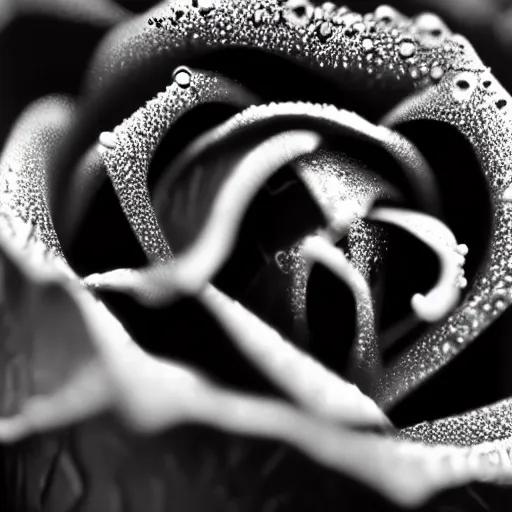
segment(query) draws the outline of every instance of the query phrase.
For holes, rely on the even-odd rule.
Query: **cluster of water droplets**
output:
[[[439,81],[449,69],[465,66],[465,48],[437,16],[426,14],[411,20],[389,6],[382,6],[365,15],[357,13],[344,6],[340,7],[331,2],[316,6],[306,0],[272,0],[229,2],[225,0],[198,0],[190,3],[182,2],[172,4],[157,16],[149,19],[148,23],[153,31],[167,34],[161,37],[162,46],[182,47],[184,43],[210,46],[236,44],[258,48],[277,50],[289,56],[316,61],[321,67],[333,69],[358,70],[377,79],[391,76],[395,79],[407,78],[421,85]]]

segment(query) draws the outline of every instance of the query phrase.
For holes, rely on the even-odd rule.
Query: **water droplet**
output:
[[[416,47],[414,43],[410,41],[405,41],[400,45],[399,52],[401,56],[401,57],[406,58],[412,57],[415,53],[416,51]]]
[[[211,11],[215,9],[214,0],[199,0],[198,4],[199,12],[202,14],[207,14],[211,12]]]
[[[192,73],[191,73],[190,69],[184,66],[181,66],[174,71],[173,76],[174,81],[179,87],[183,88],[187,88],[190,86]]]
[[[428,34],[433,37],[440,37],[446,30],[446,26],[439,17],[434,14],[428,13],[423,13],[418,16],[416,20],[416,26],[419,30]]]
[[[501,99],[496,102],[496,105],[498,109],[502,109],[507,105],[507,101],[503,99]]]
[[[117,138],[115,134],[111,132],[102,132],[99,137],[99,140],[100,144],[109,149],[114,149],[117,143]]]
[[[468,254],[469,250],[468,246],[465,244],[458,244],[456,248],[456,252],[463,256],[465,256]]]
[[[286,4],[284,11],[284,16],[286,20],[293,24],[304,27],[309,21],[309,20],[313,14],[314,9],[312,5],[306,0],[289,0]]]
[[[503,199],[506,201],[512,201],[512,185],[509,185],[505,191],[503,195]]]
[[[368,52],[371,51],[374,47],[373,41],[371,39],[367,38],[362,40],[362,47],[364,51]]]
[[[324,40],[328,39],[332,34],[332,32],[333,28],[331,23],[329,22],[324,22],[320,25],[319,32],[320,37]]]
[[[419,78],[420,77],[420,73],[418,69],[416,68],[412,68],[410,71],[410,76],[415,80]]]
[[[259,9],[254,12],[253,19],[254,25],[257,26],[261,25],[265,13],[264,12],[262,9]]]
[[[314,10],[314,16],[313,16],[315,20],[319,21],[324,19],[324,12],[322,8],[320,7],[316,7]]]
[[[396,19],[398,13],[395,9],[387,5],[383,5],[378,7],[375,11],[375,18],[379,21],[386,23],[390,23]]]
[[[358,22],[352,25],[352,29],[360,33],[364,31],[366,27],[365,28],[365,24],[361,22]]]
[[[431,68],[430,74],[431,78],[436,81],[440,80],[443,77],[444,73],[444,69],[440,66],[435,66]]]
[[[446,355],[451,352],[452,348],[452,347],[451,343],[447,341],[448,342],[443,343],[442,348],[441,346],[442,353]]]
[[[332,2],[325,2],[322,4],[322,8],[324,12],[329,14],[333,13],[336,9],[336,4]]]
[[[499,312],[504,311],[506,308],[507,307],[505,301],[501,299],[499,299],[494,302],[494,308]]]

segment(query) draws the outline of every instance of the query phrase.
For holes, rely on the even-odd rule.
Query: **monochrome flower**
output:
[[[6,450],[4,464],[13,507],[29,510],[171,509],[186,510],[331,510],[350,503],[351,508],[422,507],[439,493],[477,482],[508,484],[511,478],[509,402],[397,431],[386,414],[470,345],[507,309],[512,298],[510,97],[467,42],[432,14],[408,18],[386,5],[365,16],[328,2],[317,8],[305,0],[238,2],[202,0],[166,3],[137,15],[106,1],[98,11],[69,3],[71,17],[114,26],[94,51],[79,98],[61,94],[42,97],[26,108],[10,132],[0,160],[0,220],[3,287],[2,406],[0,441],[17,444]],[[58,2],[47,2],[49,11],[68,16]]]

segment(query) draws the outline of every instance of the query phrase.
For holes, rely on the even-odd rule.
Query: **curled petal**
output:
[[[194,46],[186,45],[187,54],[200,54],[224,46],[264,46],[266,50],[288,57],[294,57],[318,65],[322,62],[322,55],[329,55],[332,68],[341,61],[340,49],[346,58],[346,66],[337,70],[340,82],[356,70],[358,62],[365,62],[366,45],[360,44],[366,37],[379,46],[378,38],[367,33],[370,23],[380,22],[379,12],[372,13],[364,20],[368,25],[353,33],[347,33],[344,24],[355,24],[357,18],[363,25],[363,17],[346,9],[344,19],[334,19],[337,13],[325,5],[323,14],[329,22],[330,33],[325,37],[317,31],[304,29],[309,25],[314,27],[317,20],[313,14],[313,9],[306,9],[300,21],[294,16],[293,2],[269,1],[262,21],[254,20],[258,7],[246,1],[235,4],[225,0],[215,0],[204,7],[199,3],[177,2],[175,6],[162,3],[139,18],[121,27],[111,34],[98,53],[90,82],[90,90],[95,91],[107,88],[117,81],[133,75],[145,75],[144,70],[152,66],[157,74],[162,66],[173,67],[171,63],[182,56],[185,49],[185,43],[192,39]],[[381,79],[398,80],[390,71],[391,67],[408,72],[400,44],[383,54],[382,64],[372,63],[373,73],[368,73],[370,65],[365,70],[369,79],[375,80],[375,75],[381,75]],[[398,31],[401,39],[415,36],[418,31],[414,22],[403,17],[394,16],[387,25],[378,25],[381,32]],[[438,52],[419,41],[416,53],[421,61],[417,65],[429,65]],[[444,51],[447,57],[452,57],[454,66],[465,64],[464,56],[451,45],[450,34],[446,34]],[[260,25],[263,21],[274,37],[262,40]],[[147,27],[147,19],[153,20],[156,30]],[[129,66],[119,66],[119,60],[128,60]],[[304,54],[291,46],[298,43]]]
[[[284,103],[252,107],[235,116],[215,130],[203,136],[182,154],[158,185],[155,200],[156,208],[163,216],[168,209],[177,208],[177,203],[168,199],[168,191],[176,188],[176,180],[180,182],[180,190],[184,188],[183,180],[188,180],[192,191],[200,188],[197,180],[207,181],[202,177],[192,173],[187,175],[184,170],[213,164],[218,159],[220,148],[235,147],[239,154],[251,133],[267,138],[292,128],[318,131],[328,143],[339,144],[338,138],[354,137],[378,144],[391,153],[409,181],[414,183],[418,190],[427,187],[432,177],[428,167],[413,148],[391,136],[389,130],[371,125],[355,114],[339,110],[334,107],[309,104]],[[244,158],[243,162],[252,161],[255,168],[253,178],[242,165],[234,165],[242,157],[238,156],[230,166],[223,165],[216,170],[224,182],[213,190],[213,205],[208,209],[202,207],[199,233],[189,238],[186,258],[181,258],[180,266],[156,266],[135,274],[122,270],[100,276],[88,277],[89,284],[129,289],[142,300],[154,303],[168,300],[164,288],[168,285],[173,294],[181,288],[195,290],[211,279],[229,254],[241,216],[247,208],[248,202],[263,184],[280,166],[314,150],[319,146],[293,151],[292,158],[282,158],[279,154],[281,150],[278,145],[269,143],[267,147],[272,147],[272,157],[261,155],[261,163],[274,157],[279,160],[266,170],[253,155]],[[219,180],[211,171],[207,178]],[[331,215],[331,211],[326,209],[326,216]],[[176,280],[171,287],[169,279]],[[249,147],[255,145],[251,140]],[[168,238],[173,239],[170,231]]]
[[[148,170],[156,149],[169,129],[183,116],[201,105],[214,104],[221,104],[241,109],[251,104],[257,103],[257,99],[240,86],[214,73],[182,67],[175,70],[173,83],[155,98],[147,103],[112,132],[103,132],[99,138],[99,146],[106,168],[122,207],[143,249],[150,260],[165,260],[172,257],[171,251],[161,232],[152,206],[147,183]]]
[[[344,281],[352,291],[356,301],[357,327],[357,338],[354,343],[352,366],[351,370],[363,372],[372,377],[380,370],[381,361],[375,328],[374,307],[370,289],[365,279],[347,260],[342,252],[322,237],[311,237],[305,240],[302,251],[307,262],[314,263],[321,263],[334,273],[337,277]]]
[[[279,168],[303,154],[315,150],[320,144],[319,136],[311,132],[292,132],[275,136],[258,145],[241,159],[232,177],[224,186],[216,199],[210,215],[197,242],[181,256],[177,262],[165,265],[159,264],[140,271],[132,271],[124,269],[87,277],[86,285],[123,290],[132,294],[140,301],[151,304],[160,304],[170,300],[177,293],[196,293],[208,283],[228,256],[234,244],[237,231],[243,215],[250,201],[269,177]]]
[[[118,418],[134,433],[153,435],[183,423],[206,424],[227,432],[278,440],[298,449],[320,464],[355,478],[371,486],[398,504],[411,507],[419,505],[441,490],[477,480],[498,480],[509,477],[508,473],[485,464],[485,453],[477,465],[468,461],[464,450],[417,445],[343,429],[314,415],[310,416],[288,404],[219,388],[202,375],[182,365],[150,356],[133,343],[119,322],[97,301],[72,280],[59,280],[58,273],[50,270],[43,278],[40,272],[33,271],[39,281],[31,279],[30,263],[19,267],[20,253],[2,244],[4,261],[8,261],[17,268],[29,292],[34,295],[32,315],[46,306],[45,322],[56,304],[60,315],[64,304],[67,314],[60,321],[73,319],[73,339],[79,338],[82,342],[72,348],[81,348],[74,372],[68,375],[47,375],[53,379],[51,387],[42,386],[35,360],[26,358],[33,352],[27,345],[18,345],[18,355],[26,361],[26,375],[34,380],[30,395],[20,396],[10,413],[0,420],[0,438],[5,442],[12,442],[33,434],[74,424],[108,409],[117,411]],[[52,346],[61,348],[72,342],[59,328],[62,324],[53,324],[53,337],[48,331],[43,337],[26,338],[44,353]],[[50,286],[61,299],[60,304],[37,295]],[[25,308],[23,313],[27,319],[32,319]]]
[[[18,363],[23,360],[25,374],[30,383],[23,395],[19,393],[9,410],[3,407],[4,416],[0,421],[0,437],[3,442],[12,442],[31,435],[75,424],[108,409],[117,411],[118,417],[133,432],[148,435],[155,434],[179,424],[192,422],[209,425],[228,432],[278,440],[295,447],[319,463],[356,478],[372,486],[397,503],[411,506],[421,503],[438,490],[483,477],[481,468],[453,466],[451,454],[342,429],[315,416],[310,416],[287,404],[219,388],[202,375],[185,366],[150,356],[133,343],[121,325],[102,304],[78,286],[75,278],[64,276],[49,259],[46,266],[36,265],[23,258],[23,253],[6,239],[2,239],[2,261],[15,269],[30,301],[24,301],[20,312],[27,324],[37,329],[23,338],[25,342],[16,345]],[[68,357],[64,372],[44,372],[51,360],[44,361],[34,358],[34,354],[58,353],[62,348],[75,357],[73,368]],[[60,314],[60,323],[54,323],[50,317],[56,313]],[[66,332],[65,325],[73,326],[72,334]],[[396,469],[392,472],[387,471],[391,464]]]
[[[463,274],[463,267],[468,249],[464,244],[458,245],[454,235],[446,225],[436,219],[419,213],[389,208],[379,208],[372,211],[368,218],[396,225],[408,231],[428,245],[431,249],[435,251],[441,262],[441,272],[437,283],[427,295],[415,294],[411,301],[412,308],[420,319],[429,322],[437,322],[446,316],[456,305],[460,298],[460,288],[464,287],[466,283]]]
[[[436,87],[421,92],[400,105],[385,118],[385,124],[399,129],[409,123],[419,120],[430,120],[453,126],[471,145],[489,190],[491,206],[492,224],[489,229],[489,245],[484,255],[484,260],[462,303],[445,322],[426,334],[412,347],[396,359],[377,385],[377,402],[388,406],[411,390],[451,360],[496,319],[510,305],[512,294],[508,278],[511,272],[509,262],[512,258],[510,238],[512,216],[506,191],[512,181],[511,146],[512,116],[510,108],[512,101],[509,95],[487,70],[472,70],[459,73],[447,73]]]
[[[280,386],[302,406],[326,418],[343,424],[368,425],[374,425],[389,430],[390,422],[375,405],[353,385],[342,380],[319,363],[286,341],[274,330],[238,303],[214,288],[209,286],[198,297],[216,316],[233,339],[256,365],[262,368],[270,379],[277,381]]]

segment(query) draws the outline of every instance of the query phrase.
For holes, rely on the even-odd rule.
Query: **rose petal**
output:
[[[510,444],[512,440],[512,409],[510,400],[504,400],[495,404],[471,411],[467,413],[430,422],[426,422],[401,430],[398,438],[430,444],[442,444],[457,446],[495,445],[496,449],[505,446],[502,441]]]
[[[230,178],[220,191],[221,199],[214,203],[211,215],[207,219],[207,225],[201,228],[203,236],[195,251],[187,250],[193,256],[180,259],[183,263],[178,267],[174,262],[155,265],[139,271],[133,271],[122,269],[97,275],[88,276],[86,281],[88,285],[121,290],[131,293],[139,300],[153,304],[161,303],[171,298],[176,293],[194,293],[204,286],[213,277],[232,250],[241,219],[250,201],[269,177],[285,164],[303,154],[318,148],[320,137],[312,132],[298,131],[286,133],[269,138],[265,137],[265,142],[251,141],[252,149],[235,160]],[[231,170],[227,164],[223,164],[221,171]],[[172,289],[178,281],[182,284],[176,288]]]
[[[294,446],[321,464],[360,480],[373,487],[398,504],[409,506],[419,505],[440,490],[474,481],[499,481],[510,478],[510,471],[490,465],[486,452],[475,461],[472,452],[450,448],[430,448],[340,429],[314,416],[310,416],[283,403],[221,389],[199,374],[186,367],[149,356],[131,341],[119,322],[96,300],[59,271],[50,259],[43,266],[26,259],[27,254],[4,238],[1,247],[4,263],[14,270],[24,285],[24,305],[19,312],[34,334],[43,333],[41,337],[27,336],[25,344],[16,344],[31,389],[24,395],[17,395],[11,415],[0,420],[0,436],[4,441],[14,441],[29,435],[63,427],[96,415],[106,409],[113,407],[130,430],[147,435],[157,433],[184,422],[200,422],[228,432],[274,439]],[[72,373],[63,374],[62,370],[71,370],[69,363],[57,373],[41,373],[47,366],[47,362],[27,357],[30,353],[48,354],[49,345],[55,349],[72,348],[76,363]],[[71,338],[61,329],[69,320],[74,329]],[[64,311],[60,324],[53,321],[50,315]]]
[[[376,399],[382,405],[388,407],[445,365],[479,335],[511,303],[511,288],[507,278],[510,274],[509,262],[512,257],[510,240],[511,226],[510,204],[506,192],[512,178],[510,170],[511,113],[509,107],[512,101],[509,95],[492,77],[488,72],[478,71],[460,73],[447,73],[437,87],[426,90],[403,103],[385,119],[387,125],[397,127],[401,124],[418,119],[429,119],[447,123],[457,128],[471,143],[488,184],[494,218],[489,249],[475,281],[471,286],[462,304],[444,323],[425,335],[393,363],[386,374],[377,384]],[[483,83],[490,79],[495,83],[491,94]]]
[[[417,316],[421,319],[428,322],[436,322],[444,318],[456,305],[460,298],[460,289],[465,287],[465,281],[463,268],[468,248],[462,244],[458,245],[455,237],[446,225],[436,219],[420,213],[392,208],[376,208],[370,213],[369,218],[377,221],[394,224],[410,232],[435,251],[441,263],[441,269],[439,277],[434,287],[425,295],[417,293],[411,298],[411,305]]]
[[[174,73],[174,82],[153,100],[147,103],[112,132],[104,132],[100,138],[100,143],[108,175],[111,179],[122,207],[149,260],[164,260],[173,257],[167,242],[163,237],[153,210],[147,186],[147,177],[150,164],[156,150],[168,130],[183,116],[202,105],[211,104],[222,104],[240,109],[257,102],[256,98],[239,85],[214,73],[186,68],[178,68]]]
[[[322,264],[332,272],[340,279],[345,282],[352,292],[356,303],[356,337],[352,351],[349,371],[352,378],[357,382],[363,382],[368,388],[381,369],[382,360],[377,340],[373,298],[368,284],[364,278],[346,259],[341,251],[321,237],[311,237],[305,240],[303,247],[303,253],[306,261]]]
[[[377,95],[368,94],[366,99],[383,98],[383,86],[388,86],[389,98],[400,97],[410,91],[414,80],[419,80],[416,66],[430,69],[436,61],[449,62],[452,69],[470,66],[471,61],[451,39],[447,38],[442,48],[432,48],[418,40],[416,65],[411,68],[400,52],[401,44],[387,46],[379,41],[380,35],[396,30],[397,36],[412,37],[417,33],[414,22],[379,24],[375,34],[369,30],[374,15],[360,21],[363,31],[346,31],[343,22],[358,16],[352,13],[343,14],[339,24],[335,19],[336,13],[325,9],[331,31],[327,38],[316,30],[304,31],[303,23],[297,23],[287,15],[287,6],[276,0],[269,2],[264,22],[269,31],[261,31],[254,21],[257,9],[256,4],[244,0],[235,4],[226,0],[217,0],[208,9],[185,2],[169,5],[165,3],[121,27],[110,35],[98,52],[93,65],[88,86],[89,98],[63,152],[56,162],[56,178],[51,186],[52,206],[59,218],[67,196],[68,178],[65,170],[72,168],[100,131],[107,129],[134,110],[144,101],[164,88],[168,79],[168,70],[195,56],[203,55],[215,49],[247,47],[268,52],[307,64],[313,69],[334,78],[340,84],[354,84],[359,77],[369,88],[376,87]],[[382,50],[383,59],[367,64],[365,45],[367,39]],[[149,19],[155,19],[170,20],[161,28],[147,25]],[[313,27],[316,22],[312,16],[304,21]],[[261,39],[263,32],[273,35]]]
[[[313,359],[299,351],[272,329],[238,303],[227,297],[221,292],[210,286],[198,298],[213,312],[233,339],[257,366],[261,367],[270,378],[277,381],[281,387],[301,405],[314,412],[333,421],[361,426],[365,424],[376,425],[389,429],[390,425],[389,421],[373,403],[354,386],[344,381],[328,371]]]
[[[72,122],[76,109],[73,100],[63,96],[52,96],[37,101],[26,109],[13,129],[0,159],[0,187],[2,187],[2,196],[0,200],[0,209],[4,212],[13,213],[34,226],[36,236],[55,254],[61,255],[60,243],[55,233],[47,204],[47,182],[50,161],[63,139]]]
[[[279,104],[252,108],[235,117],[214,131],[204,136],[191,146],[173,166],[157,187],[156,208],[177,209],[179,205],[175,200],[168,206],[167,190],[173,190],[175,180],[189,179],[196,174],[184,175],[183,170],[203,160],[211,166],[212,154],[218,155],[219,147],[233,147],[240,151],[240,144],[250,131],[266,137],[286,130],[299,128],[319,130],[325,138],[335,144],[339,144],[338,138],[353,137],[378,143],[390,150],[402,167],[401,169],[419,185],[430,180],[428,168],[409,165],[410,160],[401,158],[407,145],[401,142],[400,150],[396,150],[397,138],[388,131],[382,128],[375,127],[354,114],[328,107],[306,104]],[[188,269],[183,275],[193,275],[196,283],[208,281],[217,271],[229,253],[228,245],[221,245],[219,241],[227,242],[227,232],[232,240],[234,233],[231,229],[237,227],[237,220],[246,208],[240,201],[239,195],[249,183],[241,182],[241,188],[236,187],[236,198],[224,197],[224,190],[230,182],[236,183],[238,179],[235,173],[218,192],[218,186],[208,193],[212,196],[208,202],[202,197],[201,205],[210,205],[213,199],[215,206],[202,208],[200,221],[187,220],[187,226],[196,226],[200,228],[199,234],[195,234],[180,242],[180,247],[190,245],[187,250],[190,257],[182,260],[188,262]],[[161,288],[171,281],[161,279],[168,274],[164,266],[158,266],[143,272],[152,283],[144,288],[154,298],[160,294],[162,301],[165,296],[163,289],[158,292],[149,290],[154,284]],[[205,224],[205,214],[215,211],[211,208],[221,208],[225,214],[229,209],[230,213],[224,217],[211,214]],[[171,273],[176,278],[180,272],[176,267],[170,266]],[[216,253],[207,243],[207,239],[215,240]],[[223,163],[221,170],[224,176],[230,167]],[[173,231],[169,229],[167,236],[172,243]],[[101,280],[102,286],[106,286],[107,279],[104,275]],[[157,280],[148,278],[152,273],[158,274]],[[130,287],[124,278],[123,289]],[[186,203],[198,204],[197,200],[192,199]],[[211,229],[222,229],[223,235]],[[263,173],[259,179],[271,177]],[[208,252],[208,258],[203,258],[204,250]],[[179,185],[176,190],[183,190],[183,184]],[[162,221],[162,226],[166,226],[167,221]],[[414,163],[422,161],[416,158]],[[208,261],[209,269],[204,265]],[[234,216],[235,209],[238,213]]]

